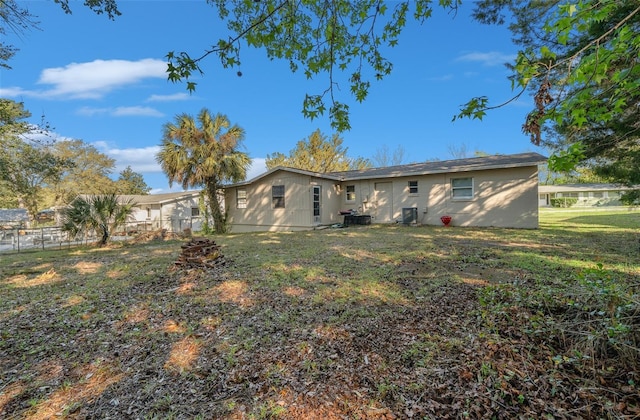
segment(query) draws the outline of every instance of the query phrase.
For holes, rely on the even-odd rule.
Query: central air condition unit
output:
[[[402,223],[406,225],[412,224],[416,224],[418,220],[417,213],[418,215],[418,209],[416,208],[403,208],[402,211]]]

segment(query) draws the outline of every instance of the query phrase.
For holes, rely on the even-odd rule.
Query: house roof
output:
[[[241,186],[250,184],[275,172],[282,171],[306,175],[319,178],[330,179],[337,181],[341,181],[341,177],[334,174],[339,174],[339,172],[333,173],[322,173],[311,171],[302,170],[297,168],[283,167],[279,166],[257,176],[249,180],[224,186],[225,188]]]
[[[496,155],[461,159],[429,162],[358,170],[320,173],[285,167],[277,167],[247,181],[226,186],[227,188],[248,185],[277,171],[284,171],[339,181],[379,178],[389,178],[403,176],[412,176],[443,173],[457,173],[481,170],[510,168],[530,166],[535,166],[546,162],[547,158],[540,154],[531,152],[511,155]]]
[[[139,205],[144,204],[163,204],[163,203],[179,201],[182,199],[191,198],[199,196],[200,191],[184,191],[180,192],[158,194],[138,195],[122,195],[118,197],[125,200],[128,199],[133,199],[133,201]]]
[[[622,191],[631,190],[635,188],[614,184],[560,184],[556,185],[540,185],[538,189],[540,193],[576,192],[601,191]]]
[[[125,202],[131,200],[138,205],[162,204],[170,202],[180,201],[182,199],[191,198],[199,196],[200,191],[180,191],[182,192],[177,192],[158,194],[136,195],[118,195],[117,197],[119,202]],[[90,195],[81,194],[80,197],[86,198]]]
[[[531,153],[512,154],[510,155],[495,155],[461,159],[428,162],[368,169],[338,172],[333,172],[332,175],[339,175],[344,181],[375,178],[386,178],[404,176],[412,176],[443,173],[454,173],[467,172],[481,170],[510,168],[530,166],[535,166],[546,162],[547,158],[537,153]]]

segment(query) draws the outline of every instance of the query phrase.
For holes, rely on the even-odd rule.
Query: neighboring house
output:
[[[119,195],[118,199],[122,202],[132,200],[135,204],[131,219],[127,224],[127,230],[134,228],[138,230],[154,230],[162,228],[172,232],[181,232],[187,228],[197,231],[202,229],[203,216],[200,212],[200,191],[183,191],[170,193],[142,195]]]
[[[620,198],[621,194],[626,191],[632,190],[632,188],[613,184],[563,184],[559,185],[539,185],[539,206],[544,207],[573,207],[612,206],[621,206]]]
[[[319,173],[284,167],[275,168],[251,180],[225,187],[225,201],[229,227],[234,232],[291,230],[302,230],[344,222],[343,212],[351,209],[362,215],[369,215],[372,223],[395,223],[441,225],[440,216],[447,215],[452,217],[452,226],[487,226],[525,228],[538,228],[538,165],[546,161],[545,157],[534,152],[513,155],[499,155],[455,160],[431,162],[343,172]]]
[[[0,209],[0,228],[5,228],[26,227],[29,222],[29,215],[26,209]]]

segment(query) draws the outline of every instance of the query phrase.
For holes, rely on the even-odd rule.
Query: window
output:
[[[313,213],[315,223],[320,221],[321,194],[321,186],[313,186]]]
[[[355,189],[355,185],[347,185],[346,188],[346,201],[349,202],[355,202],[356,200]]]
[[[285,208],[285,186],[283,185],[275,185],[277,186],[272,186],[272,202],[273,208]]]
[[[451,180],[452,194],[453,199],[473,199],[473,178],[458,178]]]
[[[418,194],[418,181],[408,181],[408,184],[409,194]]]
[[[246,208],[247,204],[247,194],[246,189],[238,189],[240,188],[236,189],[236,204],[237,208],[241,209],[242,208]]]
[[[593,199],[594,198],[602,198],[604,197],[604,193],[602,192],[592,192]]]
[[[192,217],[196,217],[200,215],[200,212],[198,207],[192,207],[191,210],[191,215]]]

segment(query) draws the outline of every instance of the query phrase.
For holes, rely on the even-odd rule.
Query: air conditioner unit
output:
[[[406,225],[412,224],[416,224],[418,220],[418,209],[414,207],[412,208],[403,208],[402,211],[402,223]]]

